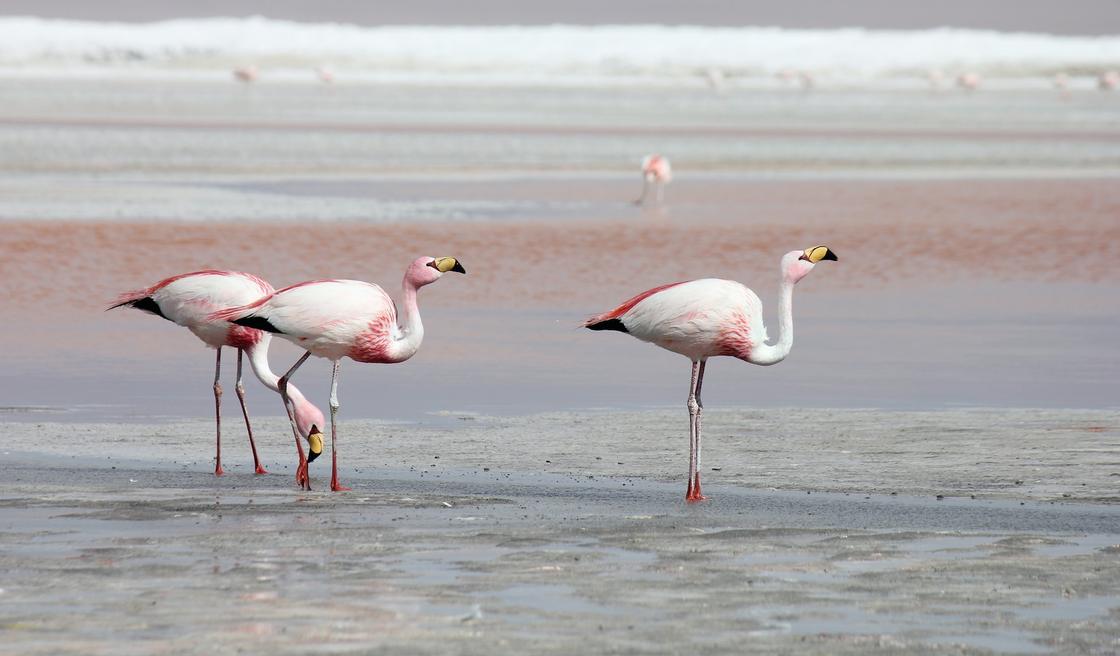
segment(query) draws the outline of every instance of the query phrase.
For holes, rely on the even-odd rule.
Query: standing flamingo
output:
[[[255,64],[251,64],[233,69],[232,74],[236,80],[245,84],[248,84],[256,81],[259,73],[258,68]]]
[[[654,184],[656,191],[656,200],[658,204],[663,203],[663,185],[668,184],[672,179],[672,171],[668,158],[658,154],[651,154],[644,158],[641,165],[641,170],[643,178],[643,185],[641,197],[634,202],[638,205],[643,205],[647,196],[649,185]]]
[[[376,284],[351,280],[324,280],[299,283],[273,293],[249,304],[215,312],[209,317],[249,328],[255,328],[277,334],[308,351],[279,380],[279,389],[299,444],[298,430],[290,408],[287,390],[293,389],[288,382],[297,369],[312,355],[330,360],[333,364],[330,400],[332,439],[332,491],[348,490],[339,484],[337,472],[336,419],[338,409],[337,386],[341,358],[345,356],[363,363],[396,363],[406,361],[418,351],[425,334],[416,300],[419,288],[434,282],[448,271],[465,273],[465,268],[454,258],[419,257],[406,270],[402,284],[403,314],[398,322],[396,305],[388,294]],[[301,461],[296,483],[311,489],[306,463],[300,451]]]
[[[780,267],[782,275],[779,300],[780,339],[769,345],[760,300],[755,293],[738,282],[719,279],[705,279],[668,284],[645,291],[610,311],[590,318],[583,325],[592,330],[617,330],[687,357],[692,361],[692,373],[687,405],[690,417],[690,456],[686,501],[704,500],[699,476],[702,402],[700,396],[707,359],[716,356],[732,356],[753,364],[768,366],[784,360],[792,348],[792,295],[794,285],[805,276],[822,260],[837,260],[836,255],[824,245],[800,251],[792,251],[783,256]]]
[[[965,91],[970,93],[975,91],[979,88],[981,81],[979,74],[974,72],[967,72],[959,75],[956,80],[958,87]]]
[[[259,460],[247,411],[242,376],[242,355],[247,352],[252,371],[266,387],[278,392],[278,378],[270,369],[267,356],[271,335],[261,331],[210,318],[209,314],[216,310],[253,301],[275,291],[269,283],[256,276],[247,273],[217,270],[204,270],[170,277],[150,287],[121,294],[109,309],[128,306],[162,317],[187,328],[206,344],[216,350],[215,373],[213,388],[215,398],[216,440],[215,475],[220,477],[224,472],[221,463],[221,402],[220,367],[222,346],[237,348],[237,373],[235,389],[243,412],[257,475],[267,473]],[[290,391],[294,399],[301,434],[308,440],[312,460],[322,452],[323,437],[319,428],[323,423],[323,414],[294,387]]]
[[[1120,86],[1120,71],[1113,70],[1109,70],[1102,73],[1098,76],[1098,88],[1102,91],[1111,91]]]
[[[320,65],[315,70],[318,79],[325,84],[332,84],[335,80],[335,76],[332,70],[327,65]]]

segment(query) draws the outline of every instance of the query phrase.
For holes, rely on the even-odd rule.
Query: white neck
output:
[[[748,360],[752,363],[766,366],[775,364],[785,359],[791,351],[793,340],[792,297],[794,284],[784,276],[780,287],[778,307],[780,332],[777,342],[773,344],[761,344],[755,345]]]
[[[402,303],[398,318],[399,338],[390,345],[390,354],[394,362],[398,362],[406,360],[413,356],[419,349],[424,337],[424,330],[417,302],[417,287],[406,278],[402,284]]]
[[[271,371],[268,359],[268,350],[272,335],[264,332],[261,341],[245,349],[251,369],[260,382],[273,391],[279,393],[278,385],[279,377]],[[289,396],[297,407],[308,402],[299,389],[290,382],[287,387]]]

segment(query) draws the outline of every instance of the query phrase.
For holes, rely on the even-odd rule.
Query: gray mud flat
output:
[[[282,464],[282,423],[262,421],[262,440],[273,475],[248,474],[239,433],[227,433],[226,476],[215,480],[202,453],[211,447],[207,422],[138,425],[6,424],[4,430],[30,436],[28,450],[8,452],[0,505],[0,653],[38,654],[261,653],[745,653],[856,654],[1115,653],[1120,650],[1120,506],[1114,503],[1120,468],[1116,412],[1019,412],[876,413],[857,411],[782,411],[709,413],[705,457],[707,503],[684,504],[677,411],[472,419],[417,426],[344,422],[343,478],[353,492],[325,492],[326,467],[313,463],[314,492],[300,492]]]

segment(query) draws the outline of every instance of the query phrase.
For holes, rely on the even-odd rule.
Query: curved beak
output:
[[[805,249],[800,259],[805,260],[815,264],[816,263],[825,260],[834,261],[838,261],[838,257],[827,246],[821,245]]]
[[[321,431],[319,431],[318,427],[313,425],[310,433],[307,438],[309,446],[309,451],[307,457],[308,463],[312,462],[322,454],[324,446],[324,437]]]
[[[429,266],[432,266],[442,273],[451,272],[466,273],[465,269],[457,259],[452,257],[442,257],[434,260]]]

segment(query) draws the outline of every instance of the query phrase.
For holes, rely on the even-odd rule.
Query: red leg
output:
[[[221,451],[220,440],[221,430],[220,426],[221,422],[221,402],[222,390],[219,378],[220,374],[221,346],[216,349],[215,379],[214,377],[213,389],[215,398],[216,426],[216,439],[215,476],[220,476],[225,473],[221,465]]]
[[[697,398],[697,394],[703,363],[693,362],[690,390],[687,405],[690,417],[690,451],[688,481],[686,493],[686,501],[691,502],[699,501],[704,499],[700,487],[700,481],[698,469],[699,465],[699,404]]]
[[[244,387],[242,383],[242,366],[243,350],[238,348],[237,373],[236,390],[240,403],[242,409],[255,466],[255,473],[259,475],[268,473],[264,468],[260,462],[256,448],[246,404]]]

